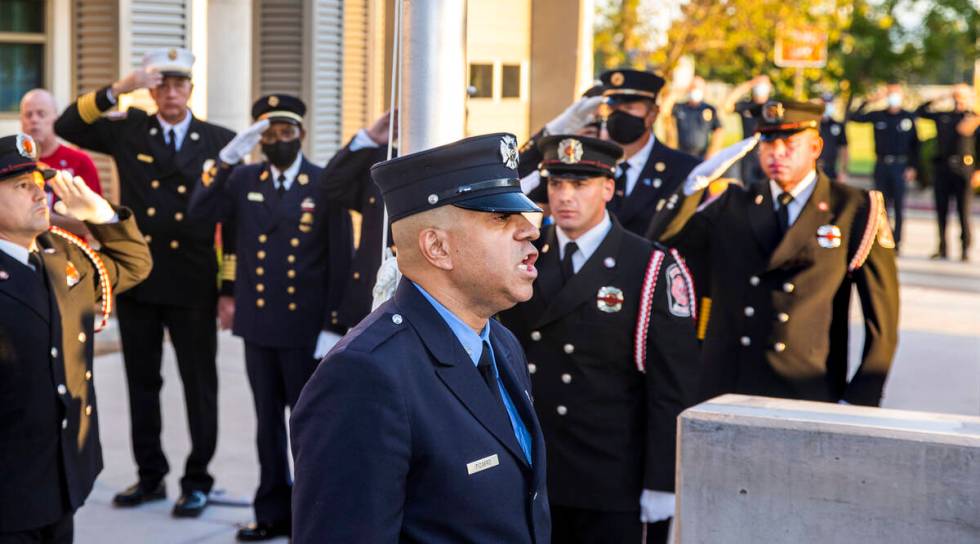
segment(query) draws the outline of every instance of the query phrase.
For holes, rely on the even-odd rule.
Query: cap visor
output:
[[[760,131],[760,141],[768,142],[788,138],[807,129],[802,127],[801,129],[787,130],[783,130],[764,132]]]
[[[514,213],[543,212],[537,205],[521,192],[512,191],[489,195],[482,195],[451,203],[458,207],[476,211]]]

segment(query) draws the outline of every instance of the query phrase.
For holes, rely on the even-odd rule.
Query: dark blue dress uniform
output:
[[[616,178],[616,194],[607,207],[616,216],[623,227],[637,235],[644,236],[656,211],[656,202],[672,194],[680,185],[695,166],[701,162],[698,158],[666,146],[663,142],[655,141],[632,190],[627,193],[626,175],[621,166]],[[614,70],[605,72],[600,76],[604,86],[603,95],[607,104],[644,99],[656,101],[656,97],[665,81],[652,73],[633,70]],[[607,129],[613,121],[614,112],[606,118]],[[653,133],[648,136],[655,140]]]
[[[651,236],[679,249],[683,253],[704,253],[710,257],[712,267],[726,272],[712,275],[713,302],[702,349],[702,398],[709,398],[726,392],[831,402],[842,400],[854,404],[878,406],[897,343],[899,298],[894,246],[881,195],[837,183],[818,173],[811,193],[800,214],[783,236],[775,213],[771,188],[766,184],[757,184],[746,190],[732,187],[699,211],[702,190],[685,197],[682,191],[667,201],[666,212],[651,225]],[[780,137],[805,128],[816,128],[820,113],[808,105],[786,103],[785,113],[763,121],[759,129]],[[865,340],[861,364],[852,379],[848,380],[848,312],[853,288],[858,292],[864,314]]]
[[[352,211],[359,212],[361,220],[359,240],[342,300],[338,309],[338,319],[341,324],[352,327],[371,312],[373,297],[373,289],[381,262],[384,228],[384,204],[380,192],[371,179],[370,168],[375,164],[387,158],[387,146],[362,147],[354,150],[352,140],[332,158],[324,168],[319,181],[324,187],[328,198]]]
[[[937,134],[937,152],[933,159],[934,174],[933,178],[939,239],[939,245],[937,256],[945,257],[947,253],[946,236],[946,229],[950,198],[955,199],[960,228],[962,256],[966,256],[972,244],[970,220],[970,209],[972,198],[971,178],[976,167],[975,161],[980,154],[980,129],[968,138],[957,132],[957,125],[968,115],[973,113],[968,111],[953,111],[935,112],[930,110],[931,101],[923,104],[916,110],[915,115],[935,122]]]
[[[818,166],[829,179],[836,180],[838,177],[837,166],[841,149],[846,149],[848,144],[846,135],[845,124],[825,115],[821,120],[820,127],[820,135],[825,145],[817,162]]]
[[[65,110],[54,126],[59,136],[83,148],[112,155],[120,177],[120,203],[132,209],[153,255],[154,269],[147,280],[118,299],[118,314],[129,392],[132,442],[141,485],[146,492],[160,484],[170,469],[160,441],[162,427],[159,394],[163,384],[161,372],[163,334],[166,327],[174,347],[184,389],[192,448],[188,456],[181,484],[184,494],[195,491],[208,492],[214,481],[207,468],[216,448],[217,434],[216,306],[217,298],[217,258],[214,247],[215,222],[208,220],[193,220],[187,216],[187,207],[193,188],[206,160],[214,158],[235,134],[224,128],[192,117],[180,149],[173,153],[168,147],[157,117],[135,107],[126,112],[101,115],[112,107],[106,87],[83,96]]]
[[[491,319],[487,326],[500,389],[511,402],[507,410],[492,391],[448,323],[417,286],[404,277],[394,296],[348,333],[319,366],[303,392],[290,422],[296,467],[293,519],[293,542],[547,543],[550,539],[544,440],[533,409],[526,362],[519,343],[507,329]],[[432,208],[449,204],[475,210],[514,213],[539,210],[521,193],[516,171],[517,156],[516,139],[511,135],[496,134],[471,138],[382,163],[371,170],[385,197],[393,221]],[[526,432],[532,438],[526,452],[518,437]]]
[[[245,361],[257,415],[257,441],[261,475],[254,502],[257,522],[284,528],[290,523],[292,481],[289,470],[285,409],[294,407],[301,390],[315,369],[314,348],[321,329],[341,334],[347,329],[338,324],[336,311],[347,278],[352,250],[349,213],[326,196],[323,187],[316,183],[322,171],[299,153],[290,169],[300,166],[292,179],[282,178],[291,185],[280,194],[276,173],[268,162],[251,165],[232,166],[221,163],[203,174],[191,200],[190,215],[220,222],[233,237],[225,241],[225,263],[234,263],[234,273],[224,275],[222,292],[235,295],[234,333],[245,341]],[[292,119],[280,116],[293,111],[300,119],[306,107],[297,99],[282,94],[258,99],[252,117],[277,122]]]
[[[874,178],[875,188],[883,194],[887,206],[892,208],[894,216],[894,235],[896,244],[900,244],[903,229],[904,207],[906,192],[905,170],[909,167],[919,170],[920,164],[920,144],[915,124],[915,113],[902,109],[894,113],[887,110],[866,111],[869,103],[863,102],[857,110],[848,116],[848,122],[873,123],[876,159],[874,170]]]
[[[549,493],[555,542],[641,542],[640,497],[643,489],[674,492],[676,417],[697,398],[699,355],[695,334],[694,285],[682,261],[671,252],[653,248],[648,240],[627,232],[613,216],[607,233],[579,271],[563,281],[560,243],[554,226],[549,226],[536,243],[541,255],[536,264],[539,271],[532,299],[500,314],[501,322],[514,332],[525,350],[535,396],[535,405],[548,447]],[[578,136],[553,136],[540,141],[544,159],[540,167],[552,176],[610,176],[621,151],[604,149],[613,144]],[[665,542],[669,523],[663,521],[646,529],[651,542]]]
[[[72,516],[88,496],[103,465],[99,436],[97,403],[93,379],[93,315],[102,294],[98,269],[79,247],[54,234],[44,233],[36,238],[42,270],[38,273],[0,248],[0,459],[0,542],[72,542]],[[101,247],[98,253],[108,274],[108,282],[116,292],[131,288],[148,275],[153,263],[130,210],[118,208],[118,223],[86,225]],[[0,139],[0,183],[14,183],[1,179],[34,169],[34,161],[9,170],[13,136]]]
[[[715,107],[703,102],[692,104],[686,102],[675,104],[672,110],[672,115],[676,121],[678,140],[678,150],[688,154],[703,159],[708,149],[712,135],[722,126]]]

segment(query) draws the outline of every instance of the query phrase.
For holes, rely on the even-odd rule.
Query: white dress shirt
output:
[[[647,162],[657,139],[651,134],[646,144],[632,156],[625,160],[624,162],[629,164],[629,168],[627,172],[627,176],[625,190],[625,197],[631,194],[637,183],[640,175]],[[621,166],[617,166],[616,178],[621,174]]]
[[[280,173],[285,175],[284,185],[287,192],[290,189],[298,174],[302,163],[303,155],[300,151],[292,164],[285,170]],[[270,170],[272,171],[273,185],[278,190],[280,170],[274,165],[270,164]]]
[[[604,212],[603,219],[595,226],[590,229],[574,240],[578,247],[577,251],[572,256],[573,271],[577,274],[584,265],[601,244],[612,227],[608,212]],[[565,234],[561,228],[556,225],[556,233],[559,244],[559,256],[560,260],[564,260],[566,244],[572,240]]]
[[[184,119],[175,125],[168,124],[158,113],[156,116],[157,120],[161,127],[165,143],[169,146],[169,131],[173,128],[176,139],[175,149],[179,151],[181,148],[188,131],[192,118],[191,110],[187,110]]]
[[[790,192],[794,199],[788,205],[788,217],[790,226],[794,224],[806,203],[814,191],[817,179],[815,170],[811,170]],[[775,181],[770,180],[769,184],[772,196],[774,210],[778,212],[780,205],[778,198],[784,191]]]

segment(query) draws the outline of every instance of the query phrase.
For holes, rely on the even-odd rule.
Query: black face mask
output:
[[[606,128],[611,139],[616,142],[624,145],[632,143],[638,140],[646,132],[645,119],[620,111],[615,111],[606,119]]]
[[[281,169],[287,168],[294,162],[301,147],[301,140],[298,138],[288,141],[278,141],[272,144],[267,144],[263,143],[261,147],[263,152],[271,164]]]

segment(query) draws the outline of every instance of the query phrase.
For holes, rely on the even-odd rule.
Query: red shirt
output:
[[[40,162],[50,168],[69,171],[76,176],[80,176],[95,193],[102,195],[102,189],[96,167],[88,154],[80,150],[75,149],[59,143],[55,151],[48,155],[41,158]]]

